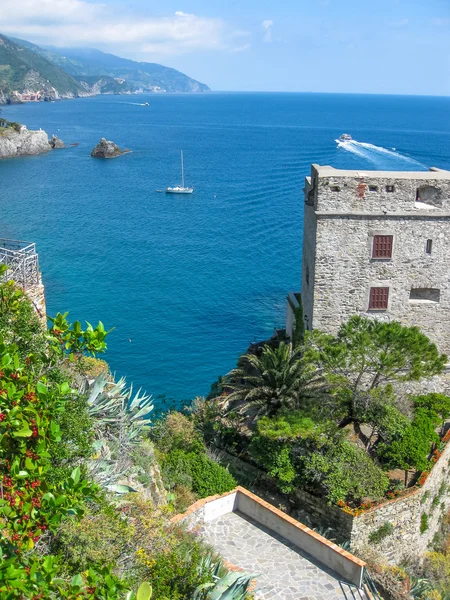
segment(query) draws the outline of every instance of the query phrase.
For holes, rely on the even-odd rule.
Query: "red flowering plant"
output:
[[[1,547],[4,555],[17,554],[32,549],[34,545],[47,530],[56,529],[66,512],[81,513],[83,497],[95,494],[95,488],[81,478],[80,469],[75,469],[68,480],[50,486],[45,476],[50,467],[49,446],[60,441],[60,431],[54,417],[57,412],[63,410],[65,399],[71,391],[68,383],[50,384],[42,377],[35,382],[32,371],[21,362],[14,346],[6,346],[0,342],[0,355],[2,370],[0,401],[0,524],[2,531]]]
[[[429,472],[424,471],[421,475],[418,480],[417,485],[422,486],[423,486],[427,479],[429,475]]]

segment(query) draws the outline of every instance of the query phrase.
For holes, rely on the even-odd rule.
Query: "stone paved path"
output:
[[[238,512],[233,512],[207,523],[203,524],[199,532],[203,538],[221,554],[226,560],[252,574],[259,574],[255,597],[260,600],[367,600],[355,588],[340,580],[338,576],[318,566],[287,541]]]

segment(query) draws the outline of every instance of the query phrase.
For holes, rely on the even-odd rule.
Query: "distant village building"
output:
[[[397,320],[406,325],[417,325],[436,343],[441,351],[450,355],[450,172],[433,168],[428,172],[393,172],[338,170],[328,166],[312,165],[311,176],[306,178],[305,187],[303,257],[301,297],[303,305],[303,316],[306,329],[317,328],[329,333],[336,333],[341,323],[356,314],[388,321]],[[288,335],[292,336],[299,296],[291,293],[288,298],[286,327]]]
[[[45,94],[44,90],[42,90],[35,92],[27,92],[21,93],[16,90],[12,92],[15,97],[16,97],[18,101],[25,102],[35,102],[42,101],[44,98],[44,94]]]

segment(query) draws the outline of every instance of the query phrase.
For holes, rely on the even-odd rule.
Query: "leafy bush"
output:
[[[172,411],[167,414],[165,418],[160,420],[154,425],[152,433],[152,438],[160,451],[166,453],[175,448],[182,449],[188,451],[203,451],[204,444],[198,431],[196,430],[194,421],[180,412]]]
[[[433,582],[437,589],[442,595],[446,595],[450,594],[450,553],[434,552],[429,552],[425,554],[424,569],[427,577]]]
[[[49,449],[51,460],[51,467],[48,474],[48,479],[54,482],[65,479],[69,476],[71,471],[79,464],[81,460],[89,458],[92,453],[93,434],[92,425],[92,420],[89,414],[87,406],[87,400],[83,397],[73,394],[67,396],[63,411],[55,413],[55,421],[60,429],[61,441],[57,444],[53,444]]]
[[[70,576],[91,568],[100,569],[106,564],[116,564],[119,558],[127,552],[131,535],[131,530],[127,524],[113,508],[104,503],[90,506],[80,521],[72,518],[66,519],[61,525],[51,546],[53,552],[59,556],[65,569]]]
[[[406,430],[402,437],[393,441],[389,444],[380,444],[378,452],[381,459],[391,468],[401,468],[405,470],[412,468],[423,471],[426,470],[429,465],[428,457],[431,450],[432,444],[438,442],[439,438],[435,432],[436,422],[436,417],[423,408],[418,408],[411,424]]]
[[[352,501],[358,503],[364,498],[378,499],[384,496],[389,484],[389,480],[387,476],[364,451],[347,441],[337,444],[331,443],[323,447],[321,451],[303,457],[304,476],[307,483],[320,486],[329,502],[334,503],[341,501]]]
[[[436,418],[436,420],[441,422],[442,430],[446,420],[450,417],[450,397],[439,393],[432,393],[425,395],[417,396],[413,398],[414,403],[417,408],[423,409],[428,412],[431,416]]]
[[[27,359],[35,364],[37,369],[42,364],[43,355],[48,351],[48,344],[43,333],[42,325],[29,300],[22,290],[15,285],[12,280],[0,285],[0,336],[6,345],[15,343],[16,350],[20,358],[25,361]]]
[[[312,436],[318,427],[311,417],[306,415],[301,411],[293,411],[291,412],[283,412],[272,418],[265,416],[260,418],[257,423],[257,433],[261,436],[271,440],[291,440],[299,438],[307,438]]]
[[[176,449],[170,452],[164,460],[164,470],[171,467],[173,471],[184,473],[190,477],[192,482],[191,489],[202,498],[216,494],[221,494],[231,490],[237,485],[235,480],[229,471],[209,458],[206,454],[202,453],[188,452],[182,450]]]
[[[277,480],[279,488],[284,493],[290,493],[294,488],[294,484],[297,474],[291,459],[291,452],[292,444],[260,435],[255,435],[252,439],[249,448],[250,454],[255,460],[269,475]]]
[[[369,543],[378,543],[388,536],[391,535],[394,530],[392,523],[386,522],[381,526],[377,529],[373,531],[369,534]]]

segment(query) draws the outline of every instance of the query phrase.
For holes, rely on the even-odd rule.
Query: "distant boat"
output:
[[[141,105],[145,106],[150,106],[148,102],[146,102]]]
[[[169,187],[166,188],[166,193],[177,194],[192,194],[194,190],[193,188],[189,187],[185,187],[184,182],[184,168],[183,151],[181,151],[181,167],[182,181],[181,186]]]
[[[353,141],[353,139],[351,135],[349,134],[343,133],[336,142],[339,143],[344,143]]]

